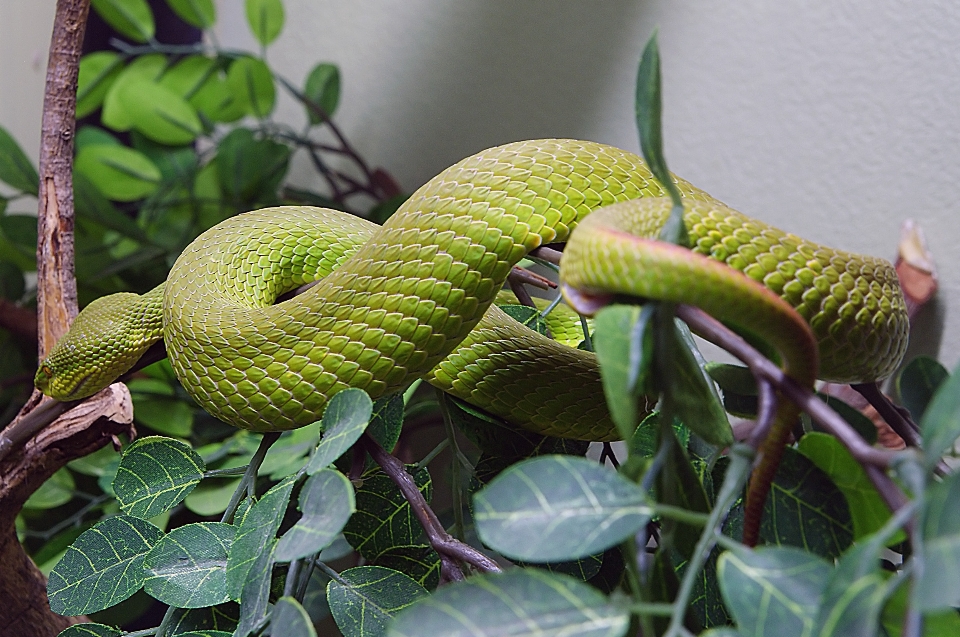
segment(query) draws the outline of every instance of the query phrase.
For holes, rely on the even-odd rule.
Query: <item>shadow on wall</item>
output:
[[[406,161],[389,164],[408,188],[418,185],[456,161],[486,147],[525,138],[578,136],[595,138],[603,123],[594,120],[610,97],[607,93],[624,57],[638,56],[642,47],[640,5],[636,0],[619,0],[602,3],[561,2],[541,3],[489,2],[436,4],[405,38],[415,38],[418,44],[400,49],[404,54],[389,61],[381,74],[388,77],[377,104],[368,106],[349,132],[362,148],[374,148],[383,162],[402,157]],[[633,119],[632,96],[620,109],[629,122]],[[633,96],[632,76],[624,93]],[[635,146],[635,138],[617,143]]]

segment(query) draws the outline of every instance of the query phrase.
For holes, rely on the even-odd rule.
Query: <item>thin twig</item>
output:
[[[501,572],[500,568],[492,559],[470,546],[457,540],[448,534],[418,488],[413,478],[406,470],[401,461],[385,451],[369,434],[365,433],[361,439],[366,449],[377,463],[398,487],[404,496],[424,530],[431,545],[441,557],[443,574],[450,581],[464,578],[458,565],[452,560],[458,560],[471,565],[482,572]]]
[[[894,405],[881,391],[877,383],[851,384],[851,387],[866,399],[889,425],[904,441],[908,446],[920,448],[921,444],[919,433],[919,428],[913,421],[907,411]]]

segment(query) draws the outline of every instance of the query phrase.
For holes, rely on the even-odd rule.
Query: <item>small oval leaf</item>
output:
[[[246,0],[245,4],[247,21],[254,35],[260,44],[264,46],[268,45],[276,39],[283,27],[285,17],[283,5],[281,0]]]
[[[161,176],[160,170],[143,154],[131,148],[123,146],[97,145],[85,147],[76,158],[75,169],[93,183],[99,191],[109,199],[120,201],[133,201],[141,199],[152,193],[157,189]]]
[[[39,176],[37,170],[16,141],[4,127],[0,126],[0,180],[22,192],[33,195],[37,195],[39,191]]]
[[[76,118],[80,119],[92,113],[101,106],[108,91],[112,84],[121,73],[123,61],[118,53],[107,51],[97,51],[84,56],[80,61],[77,93]]]
[[[166,0],[167,3],[176,14],[187,23],[200,28],[207,28],[213,25],[216,19],[216,12],[213,0]]]
[[[279,561],[290,561],[316,553],[330,544],[337,538],[356,508],[353,487],[349,480],[339,472],[332,470],[323,470],[308,478],[299,495],[299,507],[303,515],[299,521],[282,536],[278,544],[275,559]]]
[[[373,403],[368,394],[361,389],[347,388],[335,394],[326,407],[322,419],[323,436],[306,468],[307,474],[313,474],[329,465],[336,460],[357,441],[366,429],[372,417]]]
[[[340,76],[338,66],[327,63],[320,63],[313,68],[306,78],[304,89],[304,96],[316,105],[317,109],[307,106],[306,110],[309,121],[313,125],[319,124],[325,119],[332,117],[338,105],[340,96]]]
[[[146,0],[91,0],[91,5],[104,20],[119,33],[135,41],[144,43],[153,38],[155,33],[155,26],[153,14]]]
[[[250,57],[241,57],[233,62],[230,66],[227,73],[227,83],[232,93],[247,113],[259,118],[265,117],[271,113],[274,107],[276,94],[272,72],[262,60]]]
[[[293,597],[282,597],[277,602],[271,616],[271,634],[286,637],[316,637],[317,633],[309,616],[301,604]]]

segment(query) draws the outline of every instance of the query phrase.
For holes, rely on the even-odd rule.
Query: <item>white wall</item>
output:
[[[736,208],[806,237],[850,250],[893,256],[901,220],[911,216],[923,224],[941,269],[941,296],[921,321],[921,351],[938,355],[951,367],[960,357],[960,181],[960,4],[943,1],[800,2],[796,0],[606,0],[602,2],[562,0],[285,0],[288,24],[268,53],[271,65],[299,84],[316,61],[339,63],[345,84],[337,118],[352,141],[372,163],[384,166],[412,190],[451,163],[484,147],[522,138],[557,136],[588,138],[635,150],[638,146],[633,119],[633,84],[640,50],[654,27],[659,25],[665,87],[665,134],[667,158],[673,170]],[[218,35],[223,45],[255,48],[245,25],[241,0],[221,0]],[[15,108],[39,108],[39,99],[0,75],[0,122],[11,122],[10,92],[16,90]],[[7,55],[9,0],[0,3],[0,71],[13,64],[30,66],[29,53]],[[299,124],[301,109],[286,101],[276,117]],[[306,166],[293,170],[301,181],[313,177]]]
[[[636,64],[647,37],[659,25],[665,88],[665,135],[667,158],[673,170],[736,208],[803,236],[845,249],[893,257],[901,220],[911,216],[923,224],[941,269],[941,294],[918,322],[922,332],[914,351],[938,354],[952,367],[960,356],[960,146],[960,4],[945,2],[800,2],[795,0],[550,2],[409,0],[334,2],[314,0],[288,0],[287,30],[269,52],[271,63],[299,82],[317,60],[339,63],[345,85],[338,119],[367,158],[390,169],[411,190],[456,160],[485,147],[517,139],[547,136],[587,138],[637,150],[632,101]],[[251,42],[238,12],[222,38],[238,45]],[[279,116],[301,117],[291,104]]]

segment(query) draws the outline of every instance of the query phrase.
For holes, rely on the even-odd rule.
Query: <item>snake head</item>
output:
[[[34,380],[36,387],[45,394],[61,401],[77,400],[93,395],[108,386],[133,367],[147,349],[162,336],[162,317],[146,319],[142,306],[146,297],[129,293],[120,293],[103,297],[92,302],[79,314],[67,333],[60,339],[39,367]]]

